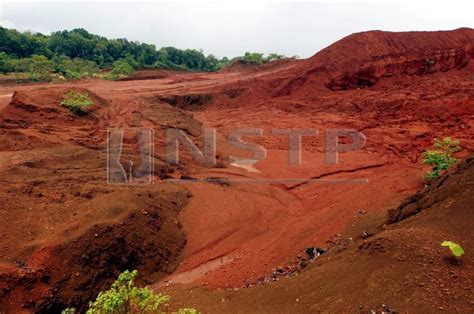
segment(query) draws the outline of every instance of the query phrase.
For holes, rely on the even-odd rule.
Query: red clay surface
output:
[[[418,33],[393,33],[373,32],[351,35],[306,60],[282,62],[255,70],[229,69],[216,73],[140,72],[134,80],[116,82],[92,80],[56,84],[10,85],[0,87],[0,167],[2,186],[0,190],[0,254],[2,279],[0,309],[55,310],[68,306],[82,306],[124,268],[139,268],[144,281],[158,286],[181,283],[232,288],[254,283],[278,267],[295,263],[307,246],[325,246],[329,238],[341,237],[350,243],[366,229],[385,223],[387,211],[423,187],[422,174],[428,169],[421,165],[421,154],[436,137],[451,136],[461,140],[464,158],[473,150],[474,105],[474,30],[461,29],[450,32]],[[106,181],[106,129],[143,127],[155,129],[156,179],[152,186],[109,186]],[[170,127],[182,128],[197,144],[202,145],[202,127],[217,128],[219,166],[210,168],[197,164],[185,153],[180,166],[164,164],[164,131]],[[246,141],[258,143],[267,149],[269,155],[251,171],[230,165],[229,155],[249,157],[224,140],[235,128],[263,128],[263,137],[245,137]],[[324,131],[335,128],[359,130],[365,134],[367,142],[363,148],[339,155],[339,164],[324,164]],[[271,128],[310,128],[319,130],[319,136],[303,137],[302,165],[287,165],[288,142],[285,137],[271,135]],[[88,116],[76,117],[59,105],[64,94],[72,89],[89,93],[96,105]],[[222,182],[166,182],[166,178],[179,178],[183,175],[199,178],[221,178]],[[138,153],[133,149],[133,139],[127,137],[124,155],[135,161]],[[300,183],[274,181],[282,179],[301,179]],[[367,217],[359,226],[361,211]],[[305,182],[312,178],[322,180],[315,182]]]

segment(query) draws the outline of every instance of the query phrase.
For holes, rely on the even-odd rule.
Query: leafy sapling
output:
[[[452,154],[461,150],[460,144],[459,140],[452,139],[451,137],[446,137],[441,140],[435,138],[433,146],[434,146],[435,150],[428,150],[423,153],[423,164],[433,166],[432,170],[428,172],[425,176],[425,178],[433,180],[439,178],[441,174],[449,169],[453,165],[460,161],[453,157]]]
[[[114,282],[109,290],[100,292],[95,300],[89,303],[89,308],[85,314],[105,314],[140,313],[166,313],[167,302],[171,299],[168,295],[157,293],[146,287],[142,288],[135,286],[134,281],[138,274],[137,270],[129,271],[127,270],[119,275],[118,279]],[[178,309],[178,314],[198,314],[197,310],[190,308]],[[76,313],[74,309],[65,309],[62,314]]]
[[[455,258],[460,258],[464,253],[464,251],[461,245],[451,241],[443,241],[441,244],[441,246],[449,248],[452,254]]]

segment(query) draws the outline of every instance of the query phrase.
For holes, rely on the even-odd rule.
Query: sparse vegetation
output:
[[[450,241],[445,241],[441,243],[441,246],[446,247],[448,247],[453,255],[454,256],[457,258],[461,257],[464,253],[462,246],[454,242]]]
[[[433,146],[434,146],[435,150],[427,150],[423,155],[423,163],[427,165],[433,166],[432,170],[428,172],[425,176],[425,178],[430,179],[434,179],[438,178],[441,174],[449,169],[453,165],[460,161],[451,155],[456,152],[461,150],[460,144],[459,140],[452,139],[451,137],[446,137],[441,140],[435,138]]]
[[[90,106],[94,105],[94,103],[90,97],[86,94],[73,91],[69,91],[64,97],[62,102],[61,103],[62,106],[66,107],[72,112],[78,115],[80,115],[87,114],[87,110]]]
[[[128,271],[128,270],[119,275],[118,279],[114,282],[109,290],[100,292],[96,299],[89,303],[89,308],[86,313],[89,314],[104,314],[139,313],[165,313],[164,308],[170,299],[169,295],[160,294],[156,294],[147,287],[143,288],[136,287],[134,281],[138,274],[138,270]],[[178,309],[178,314],[198,314],[197,310],[190,308]],[[70,314],[75,313],[75,309],[69,308],[62,311],[62,314]]]

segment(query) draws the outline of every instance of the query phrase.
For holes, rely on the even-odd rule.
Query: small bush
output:
[[[71,59],[65,56],[57,56],[53,58],[55,65],[55,72],[63,76],[68,80],[72,79],[89,78],[93,77],[99,70],[98,66],[95,62],[81,59],[77,58]]]
[[[164,313],[163,307],[167,306],[167,303],[170,299],[169,295],[157,294],[147,288],[139,288],[135,286],[134,281],[138,273],[136,269],[131,272],[128,270],[119,275],[118,279],[114,282],[109,290],[99,293],[95,301],[89,303],[89,308],[85,314],[104,314],[139,313]],[[178,309],[178,314],[198,314],[197,310],[190,308]],[[69,308],[62,311],[62,314],[75,314],[75,308]]]
[[[62,102],[61,103],[62,106],[66,107],[72,112],[79,115],[87,114],[87,110],[90,106],[94,105],[94,103],[87,94],[83,94],[78,92],[70,91],[64,97]]]
[[[138,273],[135,269],[133,272],[126,271],[119,275],[118,279],[113,283],[111,289],[104,292],[100,292],[95,301],[89,303],[89,307],[88,314],[117,313],[128,313],[148,311],[157,311],[170,299],[168,295],[156,294],[147,288],[138,288],[134,285],[134,281]]]
[[[108,78],[114,80],[118,78],[128,76],[134,73],[134,69],[126,60],[122,59],[115,62],[114,62],[112,70],[109,75]]]
[[[433,147],[434,146],[435,150],[430,150],[426,151],[423,155],[423,163],[427,165],[433,166],[432,170],[428,172],[425,176],[425,178],[430,179],[435,179],[439,177],[441,173],[449,169],[453,165],[460,161],[452,156],[453,153],[461,150],[460,144],[460,140],[454,140],[449,137],[445,137],[443,140],[435,139]]]

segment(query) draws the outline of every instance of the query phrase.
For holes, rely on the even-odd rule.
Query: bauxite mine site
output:
[[[456,313],[474,313],[474,25],[472,1],[432,2],[267,2],[152,2],[0,1],[0,313]]]

